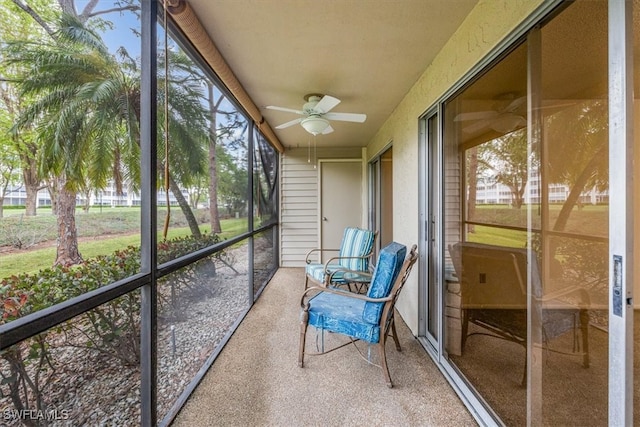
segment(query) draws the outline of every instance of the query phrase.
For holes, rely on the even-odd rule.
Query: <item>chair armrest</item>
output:
[[[330,259],[325,262],[325,266],[324,270],[326,274],[329,274],[328,267],[331,263],[335,263],[336,261],[348,259],[366,259],[371,258],[371,254],[367,254],[369,255],[361,256],[347,256],[341,257],[339,256],[330,258]]]
[[[310,250],[306,255],[305,260],[306,265],[311,263],[311,261],[309,258],[313,253],[318,252],[329,252],[327,251],[335,252],[339,252],[339,249],[323,249],[318,248]]]
[[[308,301],[304,302],[310,292],[318,292],[316,293],[326,292],[352,298],[363,300],[369,302],[378,303],[388,302],[394,298],[393,294],[383,298],[371,298],[367,296],[362,294],[358,294],[347,291],[334,288],[328,288],[316,286],[307,289],[302,295],[300,302],[300,306],[304,309],[308,309]]]
[[[580,301],[579,304],[582,307],[589,307],[590,303],[589,293],[583,288],[579,286],[575,285],[570,285],[558,290],[545,294],[538,300],[544,304],[544,303],[552,301],[571,294],[577,294]]]

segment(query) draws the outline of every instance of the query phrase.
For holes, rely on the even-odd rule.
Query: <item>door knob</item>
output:
[[[323,216],[322,219],[323,221],[327,221],[327,218]]]

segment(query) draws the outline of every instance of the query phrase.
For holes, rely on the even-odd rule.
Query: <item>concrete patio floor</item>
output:
[[[306,357],[304,369],[296,366],[299,340],[299,302],[303,287],[304,270],[299,268],[280,268],[175,420],[172,426],[299,426],[308,425],[341,426],[361,425],[374,426],[476,426],[475,421],[422,347],[399,317],[396,319],[402,351],[397,353],[392,343],[387,345],[387,357],[394,386],[391,390],[386,386],[381,369],[365,362],[351,345],[323,356]],[[307,334],[307,348],[311,350],[316,346],[316,332],[311,327]],[[325,334],[325,342],[342,338]]]

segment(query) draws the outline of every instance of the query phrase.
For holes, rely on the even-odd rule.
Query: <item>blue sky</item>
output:
[[[131,56],[135,58],[140,56],[140,37],[134,33],[134,29],[139,34],[141,30],[140,26],[140,22],[136,14],[130,11],[115,12],[99,16],[104,20],[109,21],[113,24],[113,29],[102,32],[102,36],[110,51],[114,53],[120,46],[124,46]],[[103,10],[110,9],[116,6],[113,1],[101,0],[95,10]],[[79,13],[83,9],[87,2],[86,0],[76,1],[76,6]]]

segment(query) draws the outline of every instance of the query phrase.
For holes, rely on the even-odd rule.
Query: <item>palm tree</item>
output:
[[[31,66],[20,83],[22,93],[32,96],[35,100],[20,118],[16,128],[35,123],[43,160],[40,173],[43,177],[55,175],[57,183],[57,212],[58,238],[55,264],[69,265],[83,261],[78,249],[75,221],[75,206],[77,193],[89,183],[99,189],[104,188],[110,178],[114,180],[118,191],[122,191],[122,184],[126,181],[135,186],[139,181],[140,150],[139,137],[140,102],[139,71],[136,63],[122,47],[119,51],[120,61],[110,53],[99,35],[86,27],[74,16],[62,14],[58,29],[48,43],[16,43],[10,46],[10,61]],[[189,93],[190,98],[180,98],[186,93],[176,85],[170,84],[170,135],[181,145],[180,156],[171,157],[173,188],[178,188],[176,182],[187,183],[192,173],[203,170],[202,142],[207,129],[202,126],[204,114],[198,111],[199,100]]]
[[[19,119],[16,127],[20,128],[32,124],[36,126],[41,158],[48,160],[40,162],[40,177],[54,176],[57,182],[56,195],[58,238],[55,264],[71,265],[81,262],[82,258],[78,250],[75,217],[76,194],[88,179],[98,187],[105,186],[110,172],[119,171],[121,165],[114,163],[115,153],[127,148],[125,144],[118,146],[121,139],[117,137],[120,120],[113,120],[119,116],[118,105],[122,100],[117,91],[129,82],[96,33],[85,29],[77,20],[68,15],[61,15],[59,29],[48,42],[18,42],[10,45],[9,61],[31,66],[28,73],[20,82],[21,92],[32,97],[35,101],[29,105]]]

